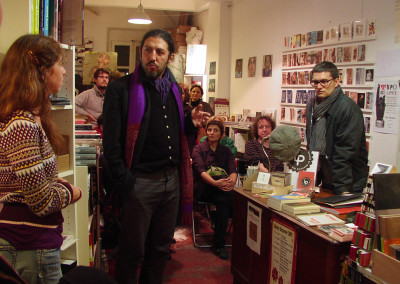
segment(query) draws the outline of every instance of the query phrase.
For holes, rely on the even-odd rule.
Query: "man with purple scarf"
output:
[[[103,112],[104,118],[104,128],[103,137],[104,155],[113,180],[113,187],[117,189],[123,200],[123,219],[119,239],[116,261],[116,280],[120,283],[137,283],[137,270],[142,261],[139,283],[162,283],[163,274],[174,232],[179,204],[183,223],[190,220],[193,203],[193,180],[189,152],[185,135],[195,131],[195,126],[208,119],[208,113],[201,112],[199,107],[184,113],[181,92],[172,73],[167,66],[173,60],[174,44],[170,33],[160,30],[151,30],[145,34],[141,44],[141,63],[137,65],[134,72],[109,84],[106,93]]]

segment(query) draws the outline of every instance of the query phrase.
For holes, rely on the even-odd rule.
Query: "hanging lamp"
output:
[[[128,20],[129,23],[136,24],[151,24],[152,22],[150,18],[145,12],[140,0],[140,3],[138,7],[131,18],[129,19]]]

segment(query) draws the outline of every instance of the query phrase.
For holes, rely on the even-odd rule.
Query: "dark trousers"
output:
[[[196,182],[194,187],[195,195],[199,198],[195,201],[202,201],[214,203],[216,207],[216,213],[212,216],[215,226],[213,238],[213,247],[217,248],[221,248],[225,246],[226,242],[225,237],[228,224],[228,220],[233,214],[233,198],[234,194],[233,191],[224,191],[212,186],[203,183],[199,180],[200,184]]]
[[[120,283],[126,284],[131,283],[137,284],[137,272],[140,262],[142,261],[139,283],[147,284],[162,283],[163,274],[169,252],[169,248],[173,238],[178,208],[180,191],[179,174],[176,167],[163,170],[152,173],[135,173],[136,178],[134,191],[131,196],[125,198],[123,202],[123,221],[119,241],[116,262],[116,280]]]

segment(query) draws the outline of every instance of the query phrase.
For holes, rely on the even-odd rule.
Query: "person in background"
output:
[[[261,116],[256,118],[252,126],[252,134],[254,139],[246,142],[245,147],[245,151],[244,155],[247,165],[258,166],[258,170],[262,172],[279,171],[283,171],[284,169],[283,163],[277,160],[273,155],[269,147],[269,139],[265,140],[263,145],[261,145],[262,139],[269,136],[276,126],[275,121],[269,116]],[[264,154],[263,147],[268,156],[268,157]]]
[[[56,155],[63,146],[63,139],[52,118],[50,96],[60,91],[65,73],[62,63],[63,50],[55,40],[41,35],[24,35],[17,39],[8,50],[0,68],[0,153],[0,202],[2,206],[0,213],[0,254],[5,258],[24,280],[31,284],[40,283],[57,283],[61,276],[60,248],[63,242],[63,218],[61,210],[81,198],[81,190],[58,176]]]
[[[202,111],[209,113],[211,117],[212,116],[214,115],[214,112],[211,107],[208,103],[203,101],[202,98],[204,93],[203,88],[199,85],[194,85],[190,88],[191,102],[192,103],[190,103],[193,108],[198,106],[199,105],[203,106],[201,107]],[[195,145],[199,144],[199,142],[200,138],[206,135],[205,126],[206,125],[202,125],[197,128],[197,132],[190,137],[189,139],[193,139],[196,141]]]
[[[105,92],[109,81],[109,70],[102,68],[100,68],[95,71],[93,80],[94,84],[93,88],[85,91],[76,96],[75,101],[76,113],[82,115],[87,116],[89,121],[91,122],[93,126],[97,126],[97,119],[102,112]]]
[[[222,138],[220,139],[220,143],[225,146],[226,146],[231,150],[234,157],[235,159],[237,152],[237,148],[234,144],[234,140],[231,138],[225,135],[225,129],[224,122],[223,118],[222,118],[218,116],[213,116],[211,117],[210,117],[209,121],[214,120],[216,120],[220,122],[224,127],[222,134]],[[200,140],[200,143],[206,140],[207,136],[203,136]]]
[[[202,106],[201,110],[208,113],[212,116],[214,115],[214,112],[211,107],[208,103],[203,101],[202,98],[204,93],[203,88],[199,85],[193,85],[190,89],[191,102],[190,103],[193,108],[197,107],[198,105],[202,105]]]
[[[319,158],[316,185],[321,185],[322,188],[331,190],[336,194],[343,194],[351,192],[362,192],[367,183],[368,172],[367,167],[368,160],[363,113],[355,102],[344,94],[339,84],[339,73],[335,64],[326,61],[316,64],[311,73],[312,80],[311,84],[315,89],[317,96],[306,105],[306,130],[307,146],[310,151],[319,151]]]
[[[182,222],[191,221],[193,202],[193,184],[190,157],[185,135],[195,131],[195,127],[208,120],[210,114],[200,111],[200,106],[184,113],[181,91],[168,65],[173,59],[174,42],[170,33],[162,30],[151,30],[144,35],[141,44],[141,62],[136,67],[134,72],[111,83],[107,88],[104,106],[103,144],[105,157],[114,183],[123,201],[123,219],[119,238],[115,273],[117,282],[125,284],[138,282],[137,272],[141,263],[139,283],[162,283],[163,274],[174,233],[179,203],[181,207]]]
[[[234,158],[231,150],[227,147],[221,144],[220,141],[224,132],[224,126],[218,119],[208,120],[206,128],[207,136],[205,141],[194,147],[193,152],[194,188],[195,200],[200,201],[205,201],[214,203],[216,207],[216,211],[214,217],[215,226],[213,240],[213,249],[217,256],[222,259],[228,259],[228,253],[225,248],[225,238],[229,217],[231,217],[233,212],[233,189],[237,179],[237,173]],[[210,166],[222,168],[226,172],[226,176],[217,178],[213,177],[211,172],[209,172]]]

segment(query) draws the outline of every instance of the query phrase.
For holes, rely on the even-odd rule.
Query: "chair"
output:
[[[209,243],[202,244],[198,242],[199,237],[200,238],[212,238],[214,234],[213,232],[199,232],[199,230],[196,230],[197,225],[198,225],[196,222],[196,218],[195,214],[200,211],[196,211],[197,207],[203,207],[203,210],[205,210],[207,219],[211,226],[212,228],[212,222],[210,214],[211,210],[211,206],[216,206],[211,202],[197,201],[194,206],[192,214],[192,222],[193,230],[192,228],[193,239],[193,243],[195,247],[200,248],[209,248],[213,246]],[[232,228],[232,221],[233,220],[229,219],[229,229],[227,233],[230,233]],[[230,244],[225,245],[228,247],[233,246]]]

